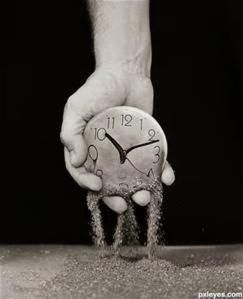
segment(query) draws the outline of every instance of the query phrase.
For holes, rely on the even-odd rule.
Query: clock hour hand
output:
[[[119,143],[110,135],[106,132],[105,135],[109,140],[115,147],[118,151],[120,156],[120,161],[122,165],[125,162],[126,158],[125,152]]]
[[[126,155],[131,151],[137,148],[149,145],[155,143],[159,142],[158,138],[157,140],[155,140],[148,142],[136,145],[131,147],[125,151],[125,155]]]

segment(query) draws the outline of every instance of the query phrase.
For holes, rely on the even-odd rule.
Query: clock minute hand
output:
[[[126,156],[130,151],[131,151],[137,148],[149,145],[155,143],[159,142],[158,138],[157,140],[155,140],[148,142],[136,145],[131,147],[125,151]]]
[[[120,161],[122,165],[125,162],[126,158],[125,152],[121,146],[112,136],[107,133],[105,133],[105,135],[108,139],[115,147],[118,151],[120,156]]]

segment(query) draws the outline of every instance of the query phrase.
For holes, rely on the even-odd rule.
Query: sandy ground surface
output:
[[[159,247],[158,258],[152,261],[147,259],[144,248],[124,247],[121,252],[121,257],[116,258],[108,252],[102,258],[95,247],[81,246],[42,246],[0,246],[0,299],[7,299],[14,298],[18,299],[53,298],[67,299],[76,298],[103,298],[107,299],[126,298],[168,298],[172,299],[185,298],[198,298],[198,292],[228,292],[243,293],[243,245],[194,247]]]

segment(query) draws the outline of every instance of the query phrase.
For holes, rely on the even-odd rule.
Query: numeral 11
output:
[[[107,117],[107,127],[108,129],[112,128],[112,130],[115,126],[115,117]]]

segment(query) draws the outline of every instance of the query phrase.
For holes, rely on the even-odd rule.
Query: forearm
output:
[[[130,1],[94,0],[88,0],[90,14],[92,22],[94,34],[94,45],[96,64],[97,68],[104,66],[119,66],[129,73],[134,73],[144,75],[142,76],[150,77],[151,60],[151,44],[149,20],[149,0]]]

